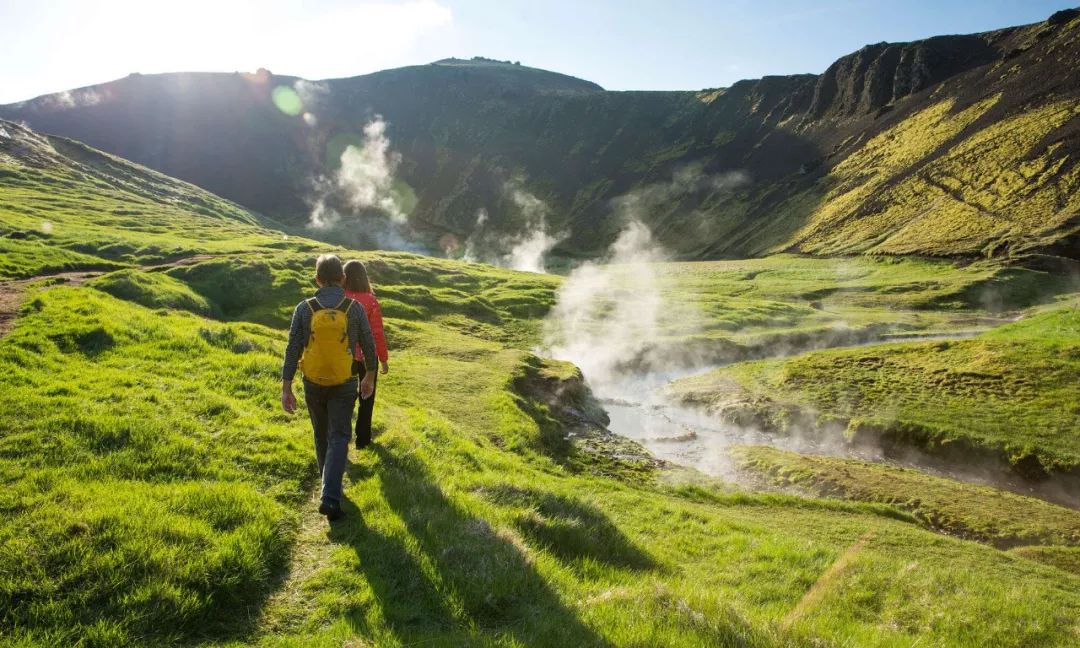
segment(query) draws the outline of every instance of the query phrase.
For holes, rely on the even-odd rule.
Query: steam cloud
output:
[[[545,322],[544,339],[552,357],[576,362],[600,397],[626,397],[617,386],[635,373],[650,370],[649,358],[661,333],[661,316],[666,310],[659,277],[654,264],[667,260],[666,252],[654,241],[649,229],[637,219],[629,221],[612,245],[607,256],[599,263],[588,262],[578,267],[568,276],[561,289],[555,306]]]
[[[517,177],[504,184],[503,190],[506,197],[519,214],[522,230],[519,234],[499,235],[488,232],[486,227],[489,219],[487,209],[478,210],[473,234],[466,240],[464,258],[473,262],[481,261],[517,270],[540,273],[546,272],[546,258],[551,249],[566,237],[566,233],[552,233],[548,223],[550,209],[549,205],[526,189],[522,178]]]
[[[60,92],[55,94],[49,95],[41,99],[45,105],[51,108],[68,109],[77,107],[98,105],[104,99],[98,92],[87,88]]]
[[[677,168],[669,181],[651,184],[614,199],[612,205],[624,226],[601,263],[586,263],[574,270],[563,284],[557,303],[545,323],[545,344],[554,357],[573,361],[580,367],[594,389],[601,397],[623,398],[637,390],[638,375],[677,369],[684,371],[704,364],[699,359],[662,348],[665,325],[674,322],[689,322],[697,320],[694,306],[667,300],[670,278],[660,273],[656,264],[670,260],[670,255],[655,239],[644,221],[658,210],[667,209],[690,194],[728,192],[747,183],[750,178],[741,171],[711,175],[705,174],[700,163]],[[684,336],[700,332],[683,327],[678,334]]]
[[[912,447],[902,452],[870,438],[847,441],[843,424],[819,426],[814,412],[807,412],[782,434],[767,432],[718,410],[705,411],[671,400],[663,389],[673,380],[709,370],[715,361],[665,343],[664,335],[691,336],[696,332],[680,323],[698,321],[693,307],[666,298],[678,292],[674,272],[660,272],[658,265],[670,258],[644,223],[646,217],[696,192],[726,192],[745,184],[749,178],[740,172],[709,176],[697,165],[678,170],[669,181],[650,185],[612,201],[625,225],[601,262],[583,264],[566,277],[556,304],[545,321],[543,353],[577,364],[612,419],[608,429],[642,443],[656,456],[737,482],[743,478],[727,452],[732,445],[766,445],[800,453],[849,457],[909,465],[929,473],[1020,492],[1075,507],[1079,505],[1076,481],[1048,480],[1036,486],[1015,481],[1003,461],[974,459],[964,464],[946,461]],[[800,344],[776,344],[761,350],[761,357],[786,356],[816,348],[864,343],[841,322],[836,330]],[[838,281],[856,280],[864,271],[839,261],[834,265]],[[729,404],[738,411],[739,401]]]
[[[329,86],[323,83],[303,79],[299,79],[294,83],[293,87],[302,102],[303,106],[309,110],[318,106],[321,102],[323,97],[329,93]]]
[[[338,197],[354,213],[375,210],[387,215],[397,224],[404,224],[407,216],[393,190],[395,175],[401,160],[400,154],[391,150],[390,141],[386,134],[386,123],[379,115],[363,128],[364,138],[361,146],[349,145],[343,152],[340,159],[341,165],[331,178],[320,177],[315,181],[317,198],[309,218],[309,226],[318,229],[332,228],[340,222],[343,216],[338,210],[330,206],[330,196]]]

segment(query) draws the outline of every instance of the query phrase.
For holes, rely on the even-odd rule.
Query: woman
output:
[[[388,351],[384,333],[380,306],[372,290],[366,268],[362,262],[353,259],[344,265],[344,286],[346,295],[364,307],[375,343],[376,354],[381,365],[381,374],[388,374]],[[375,385],[369,398],[359,398],[359,408],[355,428],[355,445],[357,449],[362,449],[371,443],[371,424],[377,386],[377,375]],[[354,351],[354,368],[361,381],[366,374],[364,355],[358,344]]]

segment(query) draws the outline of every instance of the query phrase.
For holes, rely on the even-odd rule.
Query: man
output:
[[[314,432],[315,448],[322,481],[322,488],[319,512],[332,522],[341,518],[342,484],[352,427],[352,414],[358,392],[357,377],[352,373],[353,349],[360,343],[367,372],[359,385],[360,398],[369,398],[373,392],[377,358],[372,333],[363,307],[346,297],[342,284],[344,276],[342,261],[336,255],[322,255],[316,261],[316,282],[319,287],[314,297],[300,302],[294,310],[283,366],[281,402],[285,412],[294,413],[297,403],[291,387],[298,365],[304,377],[304,394]]]

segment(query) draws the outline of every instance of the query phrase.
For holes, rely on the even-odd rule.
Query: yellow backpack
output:
[[[352,299],[345,298],[336,306],[332,308],[323,307],[315,297],[305,301],[311,311],[310,336],[299,363],[301,371],[306,379],[318,385],[329,386],[342,384],[349,380],[352,375],[353,351],[350,347],[348,332],[348,313],[355,303]]]

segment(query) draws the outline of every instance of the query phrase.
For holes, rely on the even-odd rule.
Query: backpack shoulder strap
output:
[[[356,303],[355,300],[346,297],[334,308],[346,314],[348,314],[354,304]]]
[[[313,314],[318,311],[324,309],[323,305],[319,302],[317,298],[313,297],[306,300],[305,301],[309,309]]]

